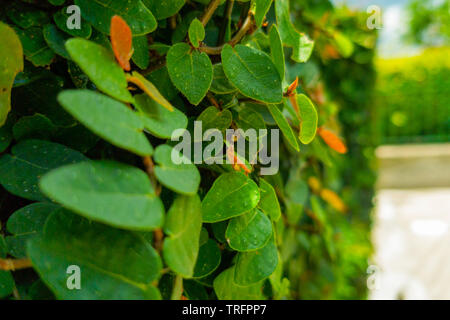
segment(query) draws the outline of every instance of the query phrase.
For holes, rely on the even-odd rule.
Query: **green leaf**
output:
[[[133,71],[132,76],[127,76],[127,80],[137,85],[149,96],[159,104],[164,107],[171,111],[173,111],[173,107],[159,91],[154,84],[137,72]]]
[[[256,28],[260,28],[263,22],[266,15],[269,10],[272,3],[272,0],[254,0],[255,4],[255,18]]]
[[[159,299],[160,295],[158,290],[150,284],[159,277],[162,265],[160,257],[147,241],[135,233],[116,229],[82,218],[63,209],[51,215],[45,227],[43,236],[32,240],[28,245],[27,251],[34,267],[44,281],[59,299],[70,300],[77,300],[146,299]],[[67,284],[70,279],[67,270],[70,265],[75,265],[80,268],[81,284],[81,290],[68,290]]]
[[[14,280],[11,274],[12,273],[8,271],[4,271],[0,270],[0,298],[3,298],[8,296],[13,292],[15,285]],[[0,258],[5,258],[7,253],[6,245],[4,241],[3,236],[0,235]]]
[[[139,0],[75,0],[75,4],[79,6],[81,10],[84,19],[88,21],[98,30],[106,34],[110,34],[110,28],[111,18],[115,15],[121,16],[131,28],[133,36],[144,35],[154,31],[157,26],[157,22],[151,11]]]
[[[232,114],[229,110],[225,110],[219,111],[216,107],[212,106],[207,108],[201,113],[197,119],[197,121],[202,121],[202,129],[205,134],[207,130],[212,129],[216,129],[222,132],[229,128],[231,124],[232,120]]]
[[[45,201],[46,199],[43,194],[39,191],[38,182],[41,176],[53,169],[64,165],[76,163],[87,159],[80,153],[59,144],[38,140],[26,140],[15,145],[12,149],[12,155],[7,154],[0,158],[0,184],[8,191],[13,194],[30,200]]]
[[[175,108],[174,107],[172,112],[168,110],[146,95],[142,94],[136,96],[134,105],[142,116],[142,121],[145,127],[149,132],[157,137],[161,138],[170,139],[175,129],[186,129],[188,121],[187,117],[182,112]]]
[[[49,22],[49,18],[46,12],[39,10],[34,7],[19,1],[14,1],[7,5],[3,4],[6,10],[5,10],[8,17],[13,23],[23,29],[27,29],[31,27],[37,26],[41,26]]]
[[[133,62],[141,69],[145,69],[149,66],[150,62],[149,46],[147,36],[135,36],[132,41],[134,52],[132,58]]]
[[[71,114],[84,125],[99,136],[116,146],[144,156],[153,154],[153,149],[143,132],[144,126],[140,116],[133,112],[125,105],[102,94],[88,90],[81,89],[79,90],[67,90],[60,93],[58,97],[59,103]]]
[[[223,68],[227,78],[243,95],[256,100],[268,103],[279,103],[282,99],[282,89],[280,76],[270,57],[262,51],[242,45],[236,45],[234,48],[227,44],[222,51],[222,60]]]
[[[196,50],[192,51],[189,45],[185,43],[176,43],[169,51],[166,58],[168,71],[171,79],[176,88],[188,99],[191,104],[198,105],[204,98],[211,85],[213,76],[213,71],[211,61],[206,53],[197,51]]]
[[[220,63],[213,65],[213,79],[210,90],[214,93],[219,94],[229,94],[237,91],[237,90],[228,80],[224,72],[223,67],[221,63]]]
[[[300,115],[300,137],[299,135],[300,141],[304,144],[309,144],[314,138],[317,132],[318,116],[316,109],[311,101],[306,95],[302,94],[298,94],[296,98],[298,104]]]
[[[117,64],[115,59],[111,52],[102,46],[88,40],[78,38],[67,40],[65,46],[71,57],[89,77],[94,84],[103,92],[115,98],[124,102],[133,102],[133,98],[127,89],[128,86],[125,74],[121,67]]]
[[[9,233],[14,234],[11,236],[7,236],[5,239],[10,254],[17,258],[26,258],[26,242],[40,234],[43,230],[46,221],[50,214],[60,208],[57,204],[45,203],[34,203],[18,210],[13,213],[8,220],[6,226]]]
[[[165,67],[163,67],[152,72],[145,77],[152,82],[156,87],[159,91],[166,99],[171,100],[176,96],[178,91],[176,89],[172,83],[170,79],[170,77],[168,73],[167,67],[163,66]]]
[[[157,164],[155,167],[155,176],[162,184],[173,191],[181,194],[190,195],[196,194],[200,183],[200,174],[196,166],[188,159],[178,151],[167,145],[160,145],[155,149],[154,159]],[[183,162],[177,165],[173,160],[173,155]]]
[[[277,27],[274,23],[271,28],[269,33],[270,47],[272,60],[274,63],[279,73],[282,80],[285,78],[285,58],[284,53],[283,46],[279,32]]]
[[[191,23],[188,32],[190,41],[194,48],[198,48],[200,44],[200,42],[204,40],[205,36],[205,30],[202,23],[196,18]]]
[[[243,109],[239,111],[239,118],[237,119],[237,123],[239,127],[245,131],[249,129],[255,129],[257,132],[259,137],[259,130],[263,129],[267,129],[263,118],[261,114],[249,108],[243,108]]]
[[[70,16],[70,15],[66,13],[66,8],[64,8],[57,12],[53,15],[53,19],[56,25],[59,29],[72,36],[77,37],[86,38],[86,39],[90,37],[92,33],[92,28],[90,23],[82,19],[80,25],[80,29],[69,29],[67,26],[67,22]]]
[[[306,35],[297,31],[291,22],[290,17],[289,0],[276,0],[275,5],[276,19],[282,41],[284,45],[293,48],[291,59],[299,63],[306,62],[309,58],[313,50],[314,42],[309,39]]]
[[[157,20],[161,20],[172,16],[176,14],[185,4],[186,0],[163,0],[165,1],[157,0],[143,0],[144,3],[150,10],[155,16]]]
[[[169,236],[164,240],[163,253],[164,259],[169,267],[178,274],[186,278],[193,277],[194,269],[199,251],[199,247],[200,233],[202,224],[201,203],[200,199],[197,194],[193,196],[178,196],[175,200],[167,214],[166,222],[164,226],[164,232]]]
[[[278,221],[281,216],[281,211],[277,196],[275,190],[270,183],[263,179],[260,179],[260,189],[261,199],[258,205],[258,207],[274,221]]]
[[[243,252],[256,250],[264,247],[267,242],[270,238],[272,234],[272,225],[270,220],[264,213],[257,209],[255,209],[241,216],[231,219],[226,231],[226,235],[227,241],[231,248],[237,251]]]
[[[255,182],[240,172],[232,172],[223,174],[218,178],[215,181],[202,202],[203,212],[203,221],[207,223],[212,223],[226,220],[230,218],[239,216],[255,208],[260,200],[260,195],[258,187]]]
[[[212,239],[208,239],[207,241],[200,246],[197,261],[194,270],[193,278],[201,278],[205,277],[209,275],[217,269],[220,264],[221,260],[221,252],[216,242]]]
[[[0,127],[4,125],[11,107],[11,90],[17,73],[23,70],[23,52],[20,40],[13,29],[0,21],[0,71]]]
[[[23,52],[27,60],[33,63],[34,66],[46,66],[50,64],[55,57],[55,54],[51,48],[49,48],[43,36],[43,32],[42,28],[38,27],[32,27],[28,29],[23,30],[16,28],[14,29],[19,37],[23,47]]]
[[[244,252],[239,253],[235,267],[234,280],[237,285],[251,285],[259,282],[269,277],[275,270],[278,263],[278,253],[273,237],[264,247],[256,251]]]
[[[46,195],[70,209],[88,218],[113,226],[125,229],[140,230],[152,230],[161,226],[163,222],[164,207],[161,201],[156,195],[148,177],[143,171],[134,167],[115,162],[105,161],[90,161],[62,167],[52,171],[43,177],[40,184],[41,189]]]
[[[47,140],[56,132],[57,128],[48,118],[43,115],[37,113],[32,116],[25,116],[19,119],[15,124],[13,128],[13,132],[14,138],[17,141],[28,139],[38,139]]]
[[[250,285],[251,286],[240,286],[234,282],[235,267],[233,266],[219,274],[214,281],[214,290],[219,300],[260,300],[264,299],[262,292],[262,282]]]
[[[43,32],[44,39],[49,47],[57,54],[66,59],[70,60],[71,58],[64,45],[69,36],[66,35],[57,28],[52,24],[44,25]]]
[[[296,151],[300,150],[296,137],[291,127],[286,119],[282,113],[279,109],[277,105],[272,104],[268,104],[267,107],[270,113],[280,129],[288,142]]]
[[[349,57],[353,54],[354,50],[354,45],[353,43],[347,36],[340,32],[335,32],[333,35],[336,46],[339,52],[344,58],[348,58]]]

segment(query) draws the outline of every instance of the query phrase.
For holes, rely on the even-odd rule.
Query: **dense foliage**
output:
[[[236,299],[363,298],[365,294],[365,275],[370,248],[369,233],[373,175],[371,165],[373,147],[369,127],[363,128],[370,116],[369,100],[373,82],[372,57],[376,34],[364,29],[366,16],[334,9],[329,1],[298,1],[278,0],[230,1],[80,0],[14,1],[0,8],[1,63],[0,91],[0,196],[0,297],[39,299]],[[205,164],[185,158],[184,164],[176,164],[173,157],[176,142],[170,139],[176,129],[186,129],[193,135],[192,150],[200,143],[194,136],[195,120],[202,121],[204,128],[216,128],[221,136],[227,128],[255,129],[280,128],[279,172],[261,176],[262,165],[249,163],[250,152],[238,154],[228,140],[221,147],[221,157],[234,159],[234,164]],[[65,10],[74,3],[82,10],[80,29],[67,28],[72,15]],[[77,288],[77,267],[81,278],[81,288]]]
[[[432,142],[445,142],[450,140],[450,118],[448,89],[450,85],[450,64],[448,59],[450,52],[448,47],[425,49],[420,55],[412,57],[387,59],[378,59],[377,64],[378,75],[377,86],[377,113],[376,122],[378,131],[383,143]]]

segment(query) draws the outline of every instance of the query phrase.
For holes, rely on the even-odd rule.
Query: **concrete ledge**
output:
[[[450,187],[450,143],[445,143],[441,144],[394,145],[381,146],[376,151],[379,163],[379,175],[377,185],[377,189],[394,188],[413,188]]]

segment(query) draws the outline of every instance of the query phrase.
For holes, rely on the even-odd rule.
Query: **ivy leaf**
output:
[[[237,91],[237,89],[230,83],[225,74],[221,63],[213,65],[213,79],[210,90],[214,93],[219,94],[229,94]]]
[[[267,107],[270,113],[285,137],[288,142],[296,151],[300,150],[296,137],[291,127],[287,121],[285,117],[279,109],[277,105],[272,104],[268,104]]]
[[[178,43],[172,46],[167,54],[167,66],[170,77],[175,86],[189,101],[192,105],[198,105],[204,98],[211,85],[213,76],[213,71],[211,61],[206,53],[197,51],[197,50],[191,51],[191,47],[185,43]]]
[[[122,68],[126,71],[130,71],[131,67],[130,64],[130,60],[133,54],[132,35],[131,29],[125,21],[118,15],[114,15],[111,20],[110,32],[111,42],[112,48],[117,61]]]
[[[150,284],[159,277],[162,264],[160,258],[154,249],[140,236],[132,232],[115,229],[80,217],[62,209],[50,216],[42,237],[34,238],[28,245],[27,251],[34,267],[44,281],[59,299],[77,300],[146,299],[159,299],[160,295],[158,290]],[[67,268],[71,265],[76,265],[80,267],[82,279],[81,284],[82,290],[67,290]]]
[[[104,95],[90,90],[81,89],[79,90],[67,90],[60,93],[58,97],[58,101],[64,108],[84,125],[99,136],[116,146],[144,156],[153,154],[153,149],[143,132],[144,126],[140,117],[125,105]]]
[[[239,216],[255,208],[260,200],[260,195],[258,187],[255,182],[240,172],[223,173],[219,178],[217,178],[204,198],[202,203],[203,221],[207,223],[212,223],[226,220],[230,218]]]
[[[269,33],[270,47],[272,60],[274,63],[279,73],[282,80],[285,78],[285,58],[284,53],[283,46],[277,26],[274,24],[271,28]]]
[[[2,70],[0,73],[0,128],[6,122],[7,116],[11,108],[11,90],[17,73],[23,70],[24,65],[23,62],[23,52],[22,45],[19,38],[16,34],[14,30],[4,23],[0,22],[0,38],[2,39],[0,42],[0,70]]]
[[[314,45],[314,42],[309,39],[306,35],[297,31],[291,22],[290,17],[289,0],[275,0],[275,6],[276,18],[279,31],[283,44],[293,48],[291,59],[299,63],[306,62],[309,58],[311,56]]]
[[[266,15],[269,10],[272,3],[272,0],[253,0],[255,4],[255,19],[256,27],[259,29],[264,21]]]
[[[235,269],[235,265],[219,274],[214,280],[214,290],[219,300],[260,300],[264,299],[262,292],[262,282],[253,284],[249,286],[241,286],[235,283],[234,279]]]
[[[280,103],[282,99],[282,89],[280,76],[270,57],[263,52],[253,48],[242,45],[236,45],[234,48],[227,44],[222,51],[222,62],[224,71],[228,79],[243,95],[256,100],[268,103]]]
[[[278,262],[278,254],[274,240],[271,238],[264,247],[256,251],[244,252],[239,253],[235,267],[234,280],[236,284],[247,286],[257,283],[269,277],[276,269]]]
[[[316,109],[311,101],[306,95],[302,94],[298,94],[296,98],[299,109],[300,115],[300,137],[299,135],[300,141],[304,144],[309,144],[314,138],[316,134],[318,121],[318,115]]]
[[[65,165],[87,160],[81,153],[70,149],[62,145],[50,142],[38,140],[26,140],[19,143],[12,148],[12,155],[7,154],[0,158],[0,183],[8,191],[13,194],[30,200],[43,201],[47,200],[39,190],[38,183],[41,176],[53,169]]]
[[[209,275],[217,269],[220,264],[221,260],[221,252],[216,242],[212,239],[208,239],[207,241],[200,246],[197,261],[194,270],[193,278],[201,278],[205,277]]]
[[[226,231],[226,235],[227,241],[231,248],[239,252],[251,251],[259,249],[265,246],[272,234],[272,224],[269,218],[264,213],[257,209],[255,209],[241,216],[231,219]]]
[[[41,189],[46,195],[70,209],[88,218],[119,228],[135,230],[152,230],[162,225],[164,209],[162,202],[156,195],[148,177],[144,172],[134,167],[115,162],[105,161],[90,161],[62,167],[52,171],[42,178],[40,184]]]
[[[155,168],[155,174],[158,180],[166,187],[178,193],[188,195],[196,194],[200,183],[200,174],[196,166],[188,159],[178,151],[167,145],[161,145],[155,150],[154,159],[158,165]],[[173,153],[178,158],[184,162],[180,164],[174,163],[172,159]]]
[[[18,210],[13,213],[8,220],[6,226],[9,233],[14,234],[11,236],[7,236],[5,240],[10,254],[17,258],[26,258],[26,242],[31,239],[39,235],[43,231],[44,225],[50,214],[60,208],[58,205],[52,203],[44,202],[42,203],[34,203]]]
[[[163,0],[165,1],[157,0],[143,0],[144,4],[148,7],[155,16],[157,20],[160,20],[168,18],[176,14],[185,4],[186,0]]]
[[[127,80],[135,84],[140,88],[149,96],[159,104],[164,107],[170,111],[173,111],[173,107],[159,91],[152,82],[151,82],[145,78],[137,72],[133,71],[132,76],[127,76]]]
[[[102,46],[91,41],[79,38],[75,38],[67,41],[66,44],[66,48],[72,58],[88,76],[91,80],[100,90],[116,99],[126,102],[133,102],[133,98],[127,89],[127,83],[125,74],[114,58],[110,51]]]
[[[115,15],[119,15],[127,22],[135,36],[147,34],[154,31],[157,26],[157,22],[151,11],[139,0],[75,0],[75,4],[79,6],[83,15],[83,18],[90,22],[94,27],[105,34],[109,34],[110,30],[111,18]]]
[[[281,211],[277,196],[275,190],[270,183],[263,179],[260,179],[260,189],[261,199],[258,207],[274,221],[278,221],[281,216]]]
[[[189,27],[188,33],[190,41],[194,48],[198,48],[200,44],[200,42],[204,40],[205,36],[205,30],[202,23],[196,18],[191,23]]]
[[[150,133],[159,138],[163,138],[168,139],[172,137],[173,132],[177,129],[184,129],[187,127],[188,121],[187,117],[180,110],[173,108],[172,112],[168,110],[146,95],[143,94],[135,96],[135,101],[134,105],[142,116],[142,121],[145,127]]]
[[[197,194],[193,196],[178,196],[175,200],[167,214],[166,221],[164,227],[164,232],[169,236],[164,240],[163,253],[163,257],[167,264],[172,270],[186,278],[192,278],[199,250],[199,242],[202,223],[201,202]]]
[[[56,25],[59,29],[72,36],[76,37],[80,37],[88,39],[91,36],[92,32],[92,28],[90,23],[82,19],[80,24],[80,28],[79,29],[73,28],[75,29],[69,29],[67,26],[67,22],[70,16],[69,15],[66,11],[66,8],[64,8],[57,12],[53,15],[53,19]]]

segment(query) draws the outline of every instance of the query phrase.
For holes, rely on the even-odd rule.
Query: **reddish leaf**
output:
[[[132,33],[130,28],[126,22],[119,16],[116,15],[112,17],[111,24],[110,34],[112,47],[116,58],[121,67],[126,71],[130,71],[130,60],[132,56],[133,52],[132,45]]]
[[[347,152],[347,148],[345,144],[343,143],[341,139],[332,132],[328,130],[321,127],[318,131],[319,134],[328,146],[338,152],[343,154]]]

